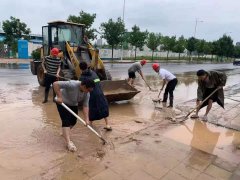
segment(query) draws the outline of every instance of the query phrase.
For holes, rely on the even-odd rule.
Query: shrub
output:
[[[39,48],[37,49],[33,51],[32,51],[31,55],[32,59],[37,60],[39,60],[41,56],[41,49]]]

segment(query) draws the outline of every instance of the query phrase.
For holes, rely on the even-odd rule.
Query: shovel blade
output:
[[[153,102],[160,102],[161,100],[161,98],[156,98],[158,99],[152,99]]]

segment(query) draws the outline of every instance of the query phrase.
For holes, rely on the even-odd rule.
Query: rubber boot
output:
[[[170,103],[168,107],[171,108],[173,107],[173,97],[171,97],[169,98],[170,102]]]
[[[45,96],[43,101],[41,102],[43,103],[47,103],[48,101],[48,97],[49,91],[45,91]]]

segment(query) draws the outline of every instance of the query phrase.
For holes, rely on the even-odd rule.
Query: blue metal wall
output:
[[[23,59],[28,59],[28,41],[26,40],[18,40],[18,58]]]

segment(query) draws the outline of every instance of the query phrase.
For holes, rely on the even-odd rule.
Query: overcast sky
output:
[[[132,26],[136,24],[143,30],[147,30],[150,32],[159,32],[164,35],[174,35],[178,36],[183,35],[187,38],[194,35],[194,31],[196,18],[198,18],[196,38],[199,38],[209,40],[215,40],[222,36],[225,33],[233,38],[235,42],[240,41],[240,0],[125,0],[125,22],[126,28],[130,31]],[[0,7],[0,21],[8,20],[10,16],[18,17],[21,21],[25,22],[34,34],[41,34],[41,26],[46,25],[48,21],[59,20],[66,20],[69,15],[78,15],[81,10],[90,13],[96,13],[97,15],[95,22],[93,26],[98,29],[101,23],[108,21],[109,18],[117,19],[117,17],[122,17],[123,11],[123,4],[124,0],[52,0],[1,0]]]

